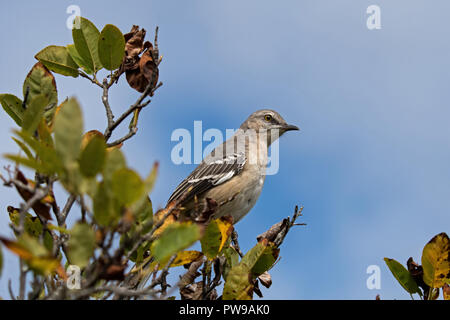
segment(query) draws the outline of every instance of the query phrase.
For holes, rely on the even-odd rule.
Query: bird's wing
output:
[[[210,162],[203,161],[187,178],[180,183],[171,196],[168,201],[168,203],[179,199],[184,196],[183,202],[190,200],[196,195],[199,195],[208,190],[229,180],[235,176],[240,174],[246,162],[246,158],[244,153],[234,153],[232,154],[227,154],[224,158]]]

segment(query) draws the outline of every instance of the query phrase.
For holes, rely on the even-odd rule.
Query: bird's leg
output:
[[[239,246],[238,239],[238,235],[236,231],[234,229],[231,235],[231,239],[233,244],[234,249],[237,251],[241,258],[244,256]]]

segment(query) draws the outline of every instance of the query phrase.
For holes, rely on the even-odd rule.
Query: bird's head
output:
[[[241,125],[240,129],[245,131],[250,130],[260,131],[265,130],[270,133],[269,137],[275,137],[280,136],[286,132],[294,130],[300,130],[297,126],[289,124],[285,121],[279,113],[273,110],[269,109],[263,109],[255,112],[250,115],[245,122]],[[275,139],[271,139],[272,143]]]

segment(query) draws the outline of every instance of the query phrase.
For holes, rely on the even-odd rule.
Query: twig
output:
[[[237,252],[241,258],[244,256],[243,252],[241,250],[238,241],[238,236],[237,232],[233,229],[233,231],[231,235],[231,239],[234,247]]]
[[[114,122],[114,116],[111,109],[109,102],[109,88],[108,83],[106,77],[103,81],[103,86],[102,84],[103,90],[102,101],[104,105],[106,112],[108,127],[111,127]]]
[[[61,227],[62,226],[65,224],[65,221],[76,199],[76,195],[71,194],[67,200],[67,201],[62,211],[61,211],[59,219],[57,217],[58,221],[58,223]]]
[[[70,297],[73,299],[80,299],[88,297],[93,294],[100,292],[109,292],[119,296],[136,297],[140,297],[148,295],[156,296],[156,292],[154,289],[149,287],[141,290],[134,290],[123,287],[116,286],[110,285],[111,286],[106,286],[90,287],[79,291],[75,294]]]
[[[149,82],[149,83],[144,91],[134,104],[131,105],[128,110],[127,110],[115,121],[106,129],[104,135],[107,142],[111,136],[114,129],[118,126],[131,114],[136,110],[139,109],[143,108],[148,105],[151,101],[150,99],[144,102],[144,99],[148,96],[153,94],[158,88],[162,86],[162,82],[158,83],[158,85],[153,88],[152,86],[152,82]]]
[[[41,292],[43,288],[44,284],[43,285],[43,280],[39,280],[38,276],[35,273],[34,278],[34,279],[32,283],[32,288],[33,290],[29,293],[28,298],[30,300],[34,300],[38,299]]]
[[[132,127],[126,135],[113,142],[107,144],[108,149],[110,147],[112,147],[118,145],[124,142],[134,136],[137,132],[138,128],[136,127]]]
[[[161,287],[161,297],[165,296],[167,292],[167,288],[171,286],[167,284],[167,277],[170,266],[176,258],[177,254],[173,254],[175,255],[172,255],[168,262],[161,272],[159,276],[155,280],[154,279],[149,287],[149,288],[153,288],[160,284]]]
[[[87,75],[87,74],[80,70],[79,73],[80,76],[87,79],[93,83],[94,84],[102,88],[103,88],[102,84],[100,84],[96,78],[95,77],[95,76],[92,78]]]
[[[24,300],[25,296],[26,276],[27,271],[24,267],[24,264],[22,259],[20,259],[19,262],[20,273],[19,288],[19,298],[20,300]]]
[[[274,241],[275,245],[278,247],[282,244],[286,236],[290,230],[293,226],[302,225],[307,225],[305,224],[296,224],[295,222],[298,217],[303,215],[302,214],[303,206],[299,209],[296,205],[292,219],[288,219],[287,223],[285,228],[279,232]]]
[[[10,278],[8,281],[8,289],[10,296],[12,300],[16,300],[16,296],[14,294],[12,287],[12,282]]]

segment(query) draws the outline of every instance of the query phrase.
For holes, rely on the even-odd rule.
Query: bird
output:
[[[268,156],[268,150],[271,144],[282,135],[289,131],[300,130],[297,126],[288,124],[278,112],[270,109],[262,109],[251,114],[241,125],[234,135],[217,147],[177,186],[168,200],[168,204],[176,202],[183,208],[182,212],[183,216],[191,220],[201,219],[201,212],[207,212],[212,200],[215,209],[209,219],[215,219],[225,216],[231,216],[234,224],[240,221],[253,207],[259,198],[265,181]]]
[[[175,220],[182,220],[206,222],[225,216],[231,217],[233,225],[238,222],[252,209],[260,195],[265,181],[268,152],[270,145],[283,134],[289,131],[300,130],[297,126],[288,124],[277,111],[269,109],[262,109],[251,114],[241,125],[234,135],[213,150],[175,189],[168,200],[166,208],[177,206],[181,209]],[[124,283],[131,287],[142,289],[149,278],[151,273],[147,266],[154,260],[150,259],[133,268]],[[206,221],[202,221],[205,212],[213,212],[206,217]],[[209,209],[213,201],[213,211]],[[159,211],[160,216],[166,211]]]

